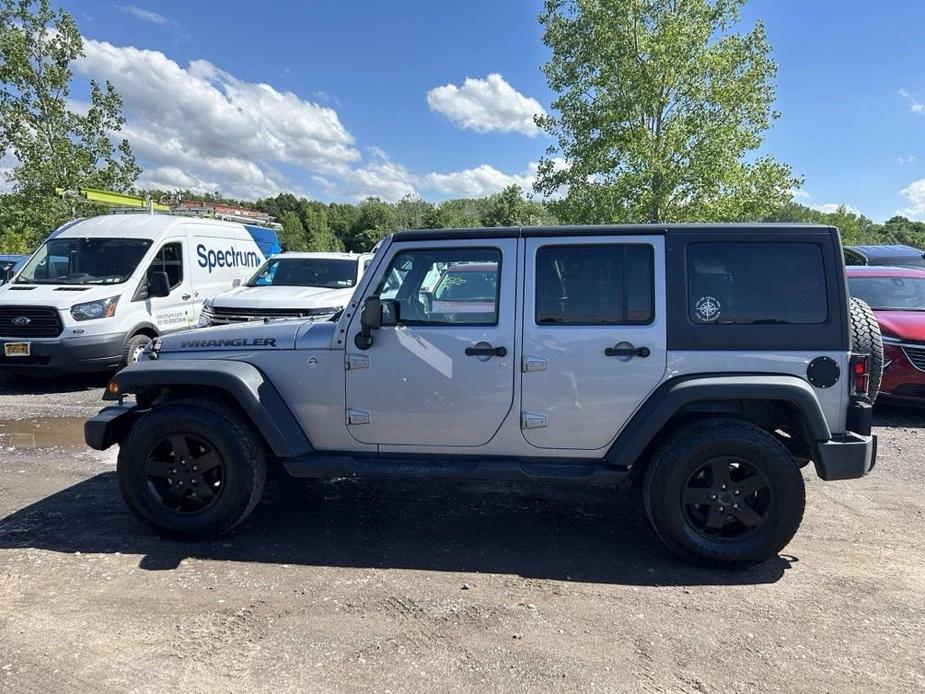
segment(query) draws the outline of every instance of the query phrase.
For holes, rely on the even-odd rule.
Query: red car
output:
[[[882,333],[884,350],[884,368],[879,397],[888,402],[925,404],[925,269],[865,266],[847,267],[847,274],[850,294],[866,302],[874,311]]]

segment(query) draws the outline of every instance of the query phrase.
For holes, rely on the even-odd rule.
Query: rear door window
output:
[[[828,322],[828,309],[825,265],[822,248],[812,243],[764,242],[745,242],[741,243],[691,243],[687,251],[688,291],[688,315],[693,324],[704,325],[742,324],[749,325],[815,325]]]
[[[535,322],[540,325],[634,325],[651,323],[654,317],[654,289],[653,282],[654,260],[652,247],[647,245],[613,244],[609,245],[544,246],[538,249],[536,255],[536,309]]]

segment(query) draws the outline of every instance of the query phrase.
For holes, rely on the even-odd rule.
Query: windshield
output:
[[[269,261],[248,281],[247,286],[294,286],[332,288],[332,289],[353,287],[356,282],[358,264],[355,259],[317,258],[274,258]]]
[[[151,244],[151,240],[115,238],[57,238],[46,242],[30,260],[16,279],[17,283],[82,285],[93,284],[115,284],[125,282],[132,274]]]
[[[859,277],[849,278],[849,288],[852,296],[862,299],[874,309],[881,310],[925,310],[925,277],[900,277]]]

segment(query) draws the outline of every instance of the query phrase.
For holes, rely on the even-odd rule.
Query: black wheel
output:
[[[768,433],[748,423],[736,420],[707,420],[678,429],[659,449],[647,470],[644,485],[644,500],[648,516],[657,534],[667,547],[684,560],[714,567],[735,568],[759,563],[777,554],[792,538],[800,525],[805,505],[805,491],[802,475],[786,448]]]
[[[145,348],[152,342],[152,338],[143,334],[138,334],[130,338],[125,345],[121,362],[121,367],[137,362]]]
[[[873,403],[877,397],[882,379],[884,353],[881,332],[875,316],[870,307],[862,300],[853,297],[849,299],[850,313],[851,348],[853,352],[861,354],[868,354],[870,358],[870,369],[868,395],[869,402]]]
[[[230,408],[217,402],[202,400],[168,403],[143,416],[133,427],[120,448],[117,467],[122,494],[131,510],[141,519],[165,534],[183,539],[210,539],[227,532],[247,517],[259,500],[263,490],[266,474],[266,455],[261,442],[251,426]]]

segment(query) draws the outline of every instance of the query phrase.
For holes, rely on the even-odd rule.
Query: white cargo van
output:
[[[0,291],[0,366],[5,370],[52,373],[103,370],[133,362],[152,339],[162,334],[196,327],[203,300],[223,292],[252,275],[270,255],[280,250],[274,230],[230,221],[160,214],[116,214],[71,221],[55,231]]]

